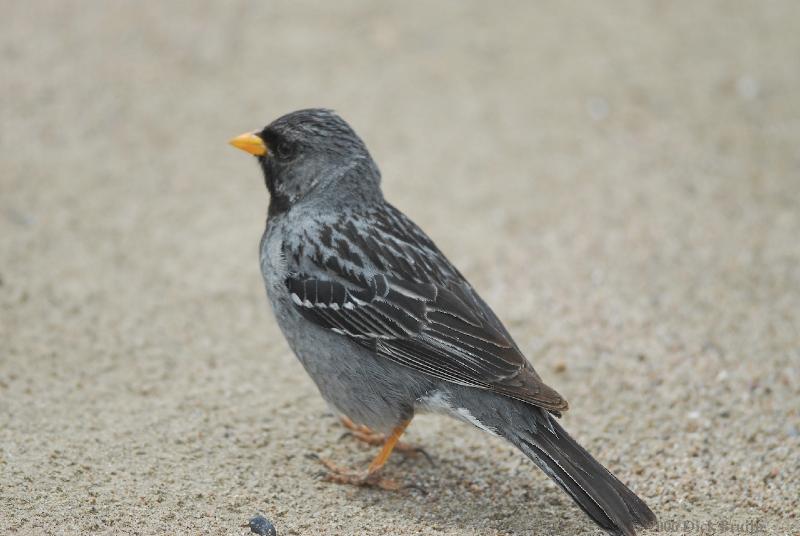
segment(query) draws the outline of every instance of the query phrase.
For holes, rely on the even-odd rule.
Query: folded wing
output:
[[[567,403],[560,395],[541,381],[526,360],[506,334],[496,329],[475,310],[481,305],[475,301],[471,288],[454,283],[448,286],[402,280],[380,274],[367,278],[362,276],[346,283],[338,273],[335,280],[299,273],[287,278],[286,285],[294,304],[306,319],[351,339],[390,360],[446,381],[492,390],[536,405],[555,412],[567,410]]]

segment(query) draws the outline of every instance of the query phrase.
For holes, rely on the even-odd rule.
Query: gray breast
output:
[[[412,418],[416,402],[434,388],[432,379],[410,369],[393,363],[343,336],[318,326],[302,317],[291,302],[284,281],[290,270],[283,249],[284,242],[291,235],[290,222],[280,220],[270,223],[261,241],[260,262],[267,292],[276,320],[290,347],[315,383],[324,399],[339,413],[346,415],[356,422],[382,432],[389,432],[402,421]]]

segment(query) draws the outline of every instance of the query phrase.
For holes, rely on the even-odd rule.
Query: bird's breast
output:
[[[283,239],[280,224],[271,222],[267,227],[261,240],[260,253],[260,266],[267,290],[271,297],[275,292],[286,289],[283,282],[287,274],[287,269],[285,256],[283,250]]]

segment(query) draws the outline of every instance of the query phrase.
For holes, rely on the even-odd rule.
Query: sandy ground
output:
[[[345,488],[320,481],[311,452],[354,465],[367,463],[373,450],[347,439],[280,336],[264,298],[256,252],[268,201],[254,161],[226,145],[226,139],[296,108],[321,105],[338,109],[366,139],[384,173],[386,195],[419,222],[463,270],[505,321],[544,378],[571,401],[564,425],[654,507],[665,534],[800,534],[800,70],[800,3],[786,2],[550,2],[495,5],[479,2],[369,4],[365,3],[147,2],[5,2],[0,34],[0,534],[247,534],[242,525],[258,511],[273,519],[281,535],[374,534],[595,534],[592,524],[545,477],[512,448],[464,425],[434,416],[417,419],[408,438],[425,446],[435,461],[392,459],[389,476],[425,487],[429,495]]]

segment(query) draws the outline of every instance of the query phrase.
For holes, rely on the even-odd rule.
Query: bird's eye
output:
[[[277,157],[281,159],[290,159],[294,154],[294,145],[286,140],[281,140],[275,147],[275,152]]]

